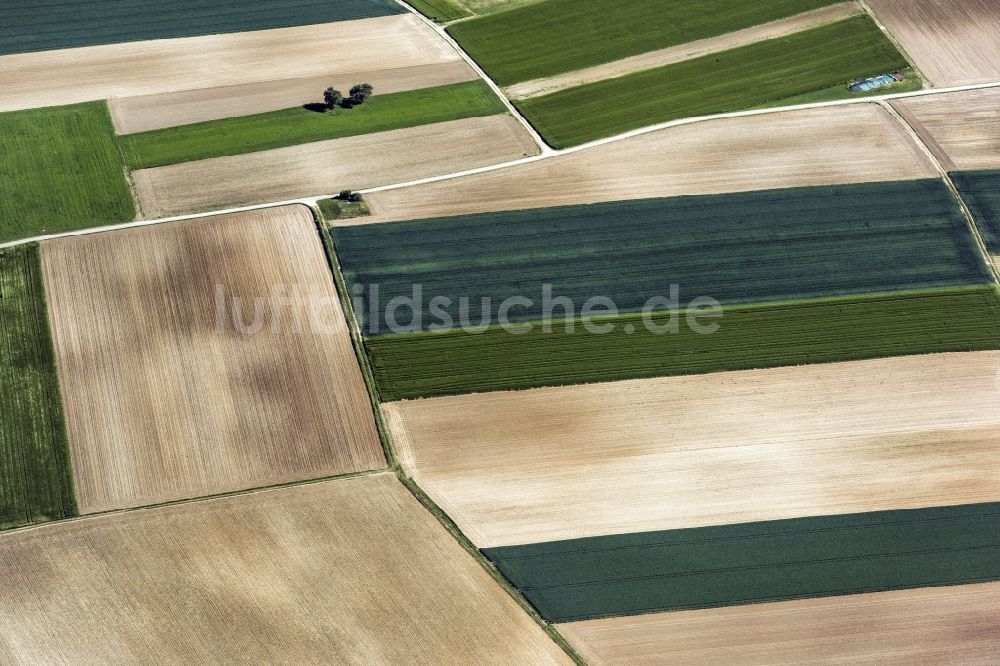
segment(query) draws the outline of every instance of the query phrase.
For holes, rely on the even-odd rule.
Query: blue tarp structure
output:
[[[897,81],[898,79],[891,74],[885,74],[878,76],[869,78],[851,85],[848,88],[853,92],[862,92],[874,89]]]

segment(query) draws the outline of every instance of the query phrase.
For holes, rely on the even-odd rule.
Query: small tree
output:
[[[324,102],[327,109],[333,109],[343,101],[344,97],[340,91],[331,87],[324,90]]]
[[[355,192],[351,190],[344,190],[339,193],[337,198],[343,201],[350,202],[358,202],[363,201],[363,196],[361,193]]]
[[[361,83],[354,86],[350,89],[350,94],[352,102],[356,104],[362,104],[373,95],[373,85],[366,83]]]

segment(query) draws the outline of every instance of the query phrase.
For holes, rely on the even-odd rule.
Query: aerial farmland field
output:
[[[1000,170],[953,172],[951,177],[963,198],[967,203],[986,244],[987,250],[995,257],[1000,254]]]
[[[914,129],[922,134],[930,147],[935,151],[943,166],[949,171],[991,169],[1000,169],[1000,89],[985,89],[893,101],[893,105],[914,124]]]
[[[392,475],[383,474],[117,515],[95,517],[0,539],[0,570],[9,586],[0,601],[0,659],[6,663],[103,663],[116,660],[167,663],[219,663],[238,658],[254,662],[361,663],[376,655],[384,663],[568,664],[573,662]]]
[[[38,246],[26,245],[0,251],[0,393],[4,398],[0,403],[0,529],[72,516],[77,512],[70,469],[70,462],[54,355],[47,317]]]
[[[403,401],[383,405],[401,464],[480,548],[575,538],[881,510],[1000,501],[1000,476],[991,461],[999,451],[1000,352],[905,357],[853,362]]]
[[[143,505],[378,468],[385,464],[366,390],[312,217],[305,207],[293,206],[47,242],[41,249],[80,509],[85,513]]]

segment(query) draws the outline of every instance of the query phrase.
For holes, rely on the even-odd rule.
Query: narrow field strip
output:
[[[949,176],[965,201],[986,244],[988,251],[994,255],[1000,255],[1000,170],[984,170],[979,171],[951,172]]]
[[[115,142],[114,133],[107,107],[104,101],[0,114],[0,242],[91,227],[130,221],[136,216],[136,210]]]
[[[590,664],[635,664],[643,666],[677,662],[692,666],[716,666],[723,663],[735,666],[790,666],[807,663],[877,663],[888,666],[908,666],[919,663],[993,664],[1000,658],[1000,634],[997,630],[996,608],[1000,607],[1000,583],[988,583],[903,590],[692,611],[647,614],[561,624],[558,629]]]
[[[569,658],[392,474],[382,474],[80,520],[16,534],[0,540],[0,573],[8,583],[0,602],[0,661],[6,663],[107,663],[126,658],[142,663],[221,663],[234,657],[258,663],[359,663],[375,655],[389,663],[570,664]]]
[[[210,4],[195,0],[173,0],[169,3],[152,0],[130,0],[126,3],[110,0],[50,0],[40,3],[35,0],[6,0],[4,8],[5,21],[0,28],[0,55],[103,44],[270,29],[396,14],[406,11],[391,0],[251,0],[218,0]]]
[[[525,334],[513,334],[497,326],[476,334],[458,329],[443,333],[405,333],[371,337],[365,343],[381,396],[386,401],[445,395],[679,375],[942,352],[1000,349],[1000,298],[993,287],[971,287],[960,289],[850,297],[760,306],[724,307],[722,319],[700,320],[701,324],[719,323],[719,330],[707,335],[699,334],[679,320],[677,333],[658,334],[645,326],[641,315],[623,315],[613,320],[597,319],[594,324],[612,324],[612,330],[597,335],[577,324],[569,331],[563,322],[554,322],[550,333],[537,324]],[[657,326],[669,324],[669,315],[652,315],[651,322]]]
[[[680,118],[743,110],[786,98],[843,84],[832,100],[852,96],[846,85],[852,81],[908,67],[908,63],[870,17],[862,15],[781,38],[761,42],[661,67],[518,101],[517,106],[553,148],[563,148],[647,126]]]
[[[460,321],[463,297],[478,314],[482,299],[489,298],[494,308],[506,299],[521,295],[534,301],[511,312],[511,321],[536,321],[544,315],[543,291],[548,284],[554,297],[571,299],[575,313],[593,296],[611,298],[620,313],[639,312],[651,297],[667,297],[675,284],[685,301],[707,295],[726,305],[989,283],[992,278],[958,205],[940,179],[869,184],[756,191],[750,193],[653,199],[442,218],[380,225],[345,226],[332,229],[346,280],[370,293],[377,287],[380,301],[412,296],[415,284],[423,290],[423,304],[413,318],[406,312],[399,321],[417,331],[441,326],[442,311],[454,322]],[[372,316],[370,298],[363,298],[359,319],[367,336],[387,332],[382,312]],[[447,297],[451,302],[430,310],[433,297]],[[552,309],[560,319],[568,316],[562,306]]]
[[[483,81],[478,80],[422,89],[374,96],[362,105],[320,112],[300,107],[247,116],[222,119],[128,135],[119,138],[130,168],[136,170],[216,157],[248,153],[319,141],[386,131],[460,119],[505,113],[506,109]],[[321,98],[321,88],[317,88],[316,98]]]
[[[585,539],[489,549],[483,551],[549,621],[564,622],[612,616],[722,606],[952,584],[1000,580],[1000,504],[971,505],[821,517],[652,533],[624,534]]]
[[[0,529],[75,516],[77,512],[63,412],[37,245],[28,245],[0,251],[0,397],[0,494]]]
[[[541,78],[617,60],[622,58],[726,33],[783,18],[831,4],[837,0],[753,0],[736,4],[720,0],[685,0],[665,6],[656,0],[636,0],[611,4],[598,0],[548,0],[484,17],[458,23],[448,28],[448,32],[501,86]]]

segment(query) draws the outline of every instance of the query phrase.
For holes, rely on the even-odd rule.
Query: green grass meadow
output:
[[[447,22],[471,16],[473,14],[454,0],[406,0],[411,5],[416,9],[429,18],[441,23]]]
[[[478,80],[383,95],[377,93],[363,104],[349,109],[339,108],[323,113],[299,107],[248,116],[222,119],[128,135],[119,138],[130,169],[142,169],[214,157],[247,153],[330,139],[391,130],[470,117],[493,115],[505,112],[506,108],[484,81]]]
[[[0,529],[74,516],[77,512],[72,482],[69,452],[41,272],[38,244],[30,244],[0,251],[0,397],[0,494]]]
[[[576,321],[572,331],[555,321],[548,333],[538,324],[525,334],[514,334],[496,326],[478,334],[461,330],[383,335],[368,338],[365,343],[381,398],[385,401],[433,396],[726,371],[930,353],[1000,349],[1000,295],[993,285],[961,288],[833,298],[811,301],[725,308],[721,319],[700,319],[700,325],[719,324],[715,333],[701,334],[693,331],[679,314],[677,332],[658,334],[648,330],[640,313],[606,320],[594,319],[593,324],[613,323],[613,331],[595,335]],[[659,326],[669,323],[668,314],[652,314],[651,321]]]
[[[502,86],[584,68],[655,50],[727,33],[833,4],[837,0],[746,0],[742,2],[727,0],[632,0],[626,2],[608,2],[604,0],[548,0],[518,7],[450,26],[447,30],[475,60]]]
[[[828,516],[606,536],[488,549],[483,551],[523,593],[547,621],[561,622],[640,613],[681,610],[995,580],[1000,579],[1000,504],[977,504]]]
[[[818,91],[826,91],[825,98],[834,98],[828,89],[843,84],[842,98],[853,96],[846,84],[866,77],[908,67],[908,63],[869,16],[861,15],[791,35],[664,66],[514,102],[552,147],[563,148],[655,124],[683,118],[744,110]]]
[[[0,242],[129,221],[135,217],[136,209],[116,145],[114,131],[106,103],[102,101],[66,106],[0,113]]]

